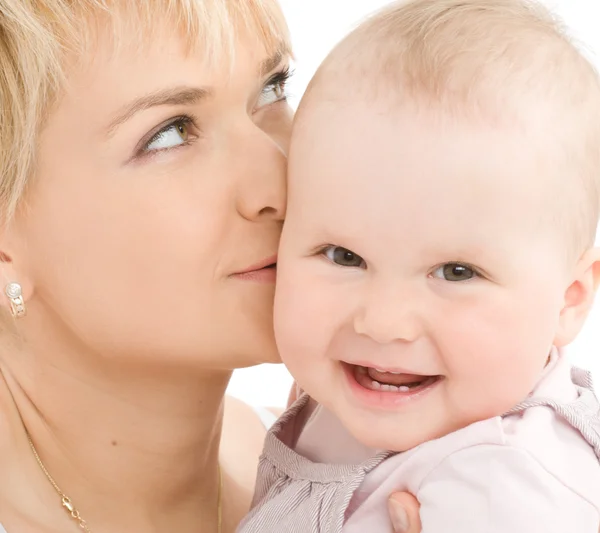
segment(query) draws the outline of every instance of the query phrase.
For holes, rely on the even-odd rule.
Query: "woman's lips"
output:
[[[265,282],[275,282],[276,278],[276,266],[267,267],[253,271],[245,272],[233,275],[238,279],[250,281]]]
[[[239,279],[248,281],[267,282],[274,282],[276,278],[276,268],[277,256],[272,256],[253,265],[233,274],[232,277]]]

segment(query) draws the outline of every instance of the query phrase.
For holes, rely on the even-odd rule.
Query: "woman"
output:
[[[4,218],[0,238],[1,282],[4,289],[0,362],[0,521],[8,533],[85,531],[118,533],[135,531],[232,532],[250,504],[255,463],[265,434],[256,415],[236,403],[226,419],[220,465],[218,459],[225,391],[232,369],[278,358],[270,329],[275,257],[285,206],[285,153],[292,117],[284,91],[290,51],[285,24],[275,0],[169,0],[137,2],[102,0],[0,0],[0,200]]]

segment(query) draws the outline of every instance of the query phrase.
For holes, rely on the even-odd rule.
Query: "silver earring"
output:
[[[16,282],[12,282],[7,284],[5,288],[5,295],[9,298],[10,304],[10,309],[12,314],[14,318],[23,318],[26,314],[26,310],[24,301],[22,295],[22,288],[20,284]]]

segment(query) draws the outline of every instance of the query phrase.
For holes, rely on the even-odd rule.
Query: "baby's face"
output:
[[[357,438],[370,447],[401,451],[479,420],[504,413],[526,397],[539,379],[553,344],[570,277],[561,244],[551,227],[553,198],[544,183],[553,170],[534,154],[524,133],[489,126],[436,121],[433,117],[404,110],[377,109],[373,103],[312,102],[302,111],[294,137],[290,162],[289,208],[279,258],[276,303],[276,334],[282,358],[303,389],[336,414]]]

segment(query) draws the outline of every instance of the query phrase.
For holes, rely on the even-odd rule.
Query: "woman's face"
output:
[[[37,177],[27,199],[27,210],[18,216],[15,228],[18,236],[14,267],[28,298],[28,316],[22,324],[32,334],[40,328],[56,327],[67,341],[95,352],[162,363],[187,364],[198,361],[204,367],[229,369],[276,358],[272,333],[272,304],[274,292],[274,271],[268,269],[245,275],[239,273],[273,263],[285,210],[285,185],[286,153],[292,115],[282,92],[288,60],[287,50],[273,57],[252,39],[241,39],[236,48],[234,63],[210,68],[200,55],[187,52],[177,36],[156,37],[149,47],[124,46],[117,51],[101,38],[82,68],[71,70],[66,91],[51,114],[41,135]]]

